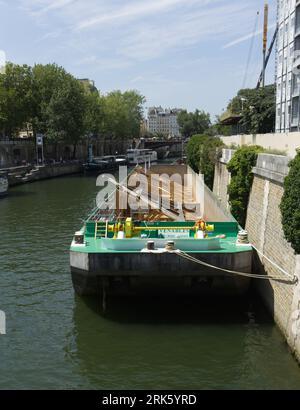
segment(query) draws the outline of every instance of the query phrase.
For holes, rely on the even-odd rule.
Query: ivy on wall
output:
[[[204,176],[205,182],[208,187],[212,190],[213,186],[215,167],[218,157],[221,153],[221,149],[224,145],[220,138],[208,136],[209,135],[194,135],[190,140],[187,146],[187,157],[189,166],[196,172],[201,172]]]
[[[289,174],[285,179],[284,186],[284,193],[280,207],[282,215],[282,222],[284,233],[286,238],[291,244],[296,253],[300,255],[300,148],[297,152],[297,155],[294,160],[291,161],[289,165],[290,169]]]
[[[248,203],[254,177],[252,173],[252,169],[256,165],[258,154],[263,151],[263,148],[259,146],[247,146],[238,149],[227,166],[228,171],[231,173],[231,182],[228,187],[229,201],[231,208],[231,213],[242,227],[245,227],[246,223],[247,211]]]

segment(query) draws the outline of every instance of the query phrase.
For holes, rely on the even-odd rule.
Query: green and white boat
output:
[[[253,250],[247,239],[247,234],[241,230],[237,222],[225,214],[220,208],[216,200],[209,194],[209,207],[206,219],[185,221],[172,220],[169,214],[165,220],[149,221],[140,216],[129,215],[116,217],[116,213],[110,217],[105,215],[101,210],[97,209],[87,218],[82,229],[75,234],[70,251],[70,261],[72,278],[75,291],[80,295],[99,295],[106,293],[165,292],[192,293],[196,292],[230,294],[241,294],[247,291],[251,279]],[[210,214],[216,218],[211,220],[207,218]]]

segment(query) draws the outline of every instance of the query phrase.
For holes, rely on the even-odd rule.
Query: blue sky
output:
[[[228,101],[244,83],[247,61],[258,10],[260,14],[253,44],[253,51],[246,79],[246,86],[255,87],[262,64],[262,30],[264,0],[51,0],[0,0],[0,50],[4,50],[8,60],[19,64],[50,63],[54,62],[61,65],[78,78],[89,78],[95,80],[97,87],[104,93],[114,89],[137,89],[147,98],[146,106],[159,105],[170,107],[182,107],[191,110],[198,108],[210,112],[213,118],[225,108]],[[276,19],[276,0],[269,0],[270,11],[269,24],[270,22],[269,41],[274,32]],[[271,59],[268,71],[268,82],[274,82],[274,58]]]

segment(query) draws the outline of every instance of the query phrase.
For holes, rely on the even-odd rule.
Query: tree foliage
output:
[[[58,88],[54,91],[46,110],[47,124],[47,138],[52,140],[55,144],[62,142],[74,145],[74,152],[73,156],[75,157],[76,147],[80,140],[84,136],[85,114],[85,98],[84,91],[80,84],[73,77],[68,76],[63,83],[61,88]]]
[[[100,95],[99,91],[95,91],[86,95],[85,107],[84,128],[87,135],[96,137],[102,133],[103,133],[104,127],[105,114],[104,109],[104,97]]]
[[[128,91],[124,93],[120,91],[114,91],[107,95],[104,101],[104,111],[105,115],[104,130],[104,134],[113,139],[119,139],[123,140],[132,137],[138,137],[140,134],[140,127],[143,116],[143,111],[144,97],[135,91]]]
[[[32,117],[33,97],[33,84],[32,69],[26,65],[20,66],[9,63],[6,66],[5,74],[0,74],[0,132],[2,129],[4,134],[10,137],[20,130],[24,124]]]
[[[284,184],[284,193],[281,204],[282,222],[284,233],[286,238],[291,244],[296,253],[300,255],[300,150],[298,150],[297,155],[294,160],[289,163],[290,169],[289,174],[286,178]]]
[[[33,78],[33,116],[31,120],[32,125],[35,132],[44,133],[48,132],[49,120],[49,106],[57,94],[60,89],[64,86],[64,82],[69,80],[68,74],[63,68],[53,64],[43,65],[39,64],[34,66],[32,70]]]
[[[102,96],[95,87],[87,86],[76,79],[63,68],[53,64],[43,65],[39,64],[32,67],[15,65],[8,62],[5,74],[0,74],[0,133],[10,137],[15,136],[27,123],[31,124],[35,133],[44,133],[47,141],[56,145],[62,143],[73,144],[75,154],[76,146],[81,139],[93,136],[123,141],[140,136],[140,126],[143,116],[143,105],[145,101],[144,97],[135,91],[115,91]]]
[[[276,93],[275,85],[269,85],[264,88],[254,89],[244,89],[240,90],[235,98],[229,103],[228,108],[233,114],[242,115],[240,123],[245,133],[253,134],[274,132],[276,111],[276,103],[275,99]]]
[[[243,228],[246,224],[247,211],[248,203],[254,177],[252,173],[252,168],[256,165],[258,154],[263,151],[263,148],[256,146],[246,146],[237,150],[234,156],[227,166],[228,170],[231,174],[231,181],[228,187],[229,199],[232,214]]]
[[[204,176],[205,182],[207,186],[211,189],[213,188],[215,165],[218,158],[218,154],[219,150],[223,145],[222,141],[218,138],[205,135],[194,135],[190,140],[187,146],[187,153],[188,163],[195,172],[201,172]]]
[[[210,115],[203,111],[197,110],[193,113],[190,113],[185,110],[180,112],[177,118],[181,133],[185,138],[189,138],[194,135],[204,134],[203,133],[208,130],[211,125]]]
[[[209,129],[205,132],[207,135],[214,136],[229,136],[232,134],[231,129],[232,128],[221,124],[221,118],[220,116],[216,116],[215,123],[211,125]]]

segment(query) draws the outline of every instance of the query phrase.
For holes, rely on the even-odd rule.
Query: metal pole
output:
[[[272,41],[268,50],[268,52],[266,56],[265,65],[265,70],[266,68],[268,64],[273,48],[277,37],[278,31],[278,25],[277,25],[275,30],[274,35],[272,39]],[[256,88],[259,89],[262,83],[263,72],[264,70],[262,70],[260,74],[258,82]]]
[[[265,85],[265,81],[266,61],[266,53],[267,49],[268,31],[268,4],[266,1],[264,8],[264,22],[263,41],[263,65],[262,86],[264,89]]]
[[[37,164],[37,168],[39,165],[39,156],[38,145],[37,136],[36,138],[36,153],[37,159],[36,157]]]
[[[43,166],[45,162],[44,157],[44,139],[42,142],[42,164]]]
[[[266,59],[266,53],[264,50],[263,55],[263,71],[262,84],[262,88],[266,87],[265,86],[265,73],[266,67],[265,69]]]

